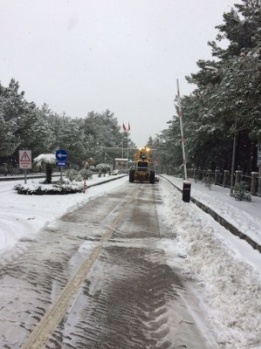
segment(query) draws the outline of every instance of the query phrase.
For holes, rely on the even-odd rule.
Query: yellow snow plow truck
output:
[[[152,184],[156,183],[155,182],[155,172],[151,158],[151,152],[150,148],[145,147],[147,148],[144,148],[138,149],[135,155],[135,159],[131,164],[129,172],[129,182],[132,182],[131,183],[136,181],[141,182],[149,182]]]

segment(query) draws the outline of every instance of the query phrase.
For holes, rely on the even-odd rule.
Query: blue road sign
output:
[[[67,159],[68,155],[66,151],[62,149],[60,149],[56,151],[56,159],[59,160],[57,161],[62,163],[65,162]],[[57,165],[60,166],[62,165]]]
[[[65,162],[57,161],[56,165],[60,167],[64,167],[68,164]]]

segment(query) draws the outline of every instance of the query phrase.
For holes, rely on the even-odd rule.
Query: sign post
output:
[[[261,192],[261,143],[258,143],[257,152],[257,165],[259,169],[258,182],[258,193],[260,196]]]
[[[19,167],[20,169],[24,169],[25,181],[25,185],[27,182],[27,177],[26,179],[27,169],[32,169],[32,154],[31,150],[19,150]]]
[[[68,155],[66,151],[62,149],[60,149],[56,151],[57,166],[61,167],[60,168],[60,176],[61,184],[63,180],[62,179],[62,167],[65,167],[67,164],[66,160],[67,162]]]

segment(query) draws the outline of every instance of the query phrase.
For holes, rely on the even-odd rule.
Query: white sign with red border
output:
[[[19,150],[19,168],[22,169],[31,169],[32,167],[32,151],[30,150]]]

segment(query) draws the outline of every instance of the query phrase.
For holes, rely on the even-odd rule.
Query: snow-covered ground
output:
[[[211,189],[206,188],[202,182],[195,183],[192,179],[191,182],[191,196],[193,197],[212,209],[221,216],[243,233],[248,236],[261,246],[261,197],[252,196],[251,202],[245,201],[239,201],[230,196],[230,189],[219,186],[212,185]],[[174,183],[176,187],[182,189],[183,185],[183,179],[165,175],[163,176]]]
[[[103,195],[105,190],[104,186],[94,186],[91,191],[88,191],[89,184],[93,185],[108,180],[108,177],[101,177],[99,178],[95,176],[94,178],[86,181],[87,189],[85,193],[81,193],[68,195],[19,195],[13,189],[15,185],[20,184],[25,185],[25,180],[0,181],[0,194],[1,200],[0,205],[1,209],[0,218],[0,253],[4,253],[12,247],[22,238],[31,236],[43,229],[56,219],[65,213],[78,207],[93,197]],[[27,179],[26,185],[33,188],[45,179],[34,178],[36,179]],[[106,190],[110,190],[119,185],[122,180],[117,180],[106,184]]]
[[[191,202],[185,204],[181,199],[181,193],[177,190],[170,191],[169,185],[160,180],[161,191],[164,204],[159,206],[159,213],[166,218],[166,223],[171,227],[170,238],[161,240],[160,247],[164,249],[168,264],[175,267],[179,267],[190,278],[196,281],[201,293],[197,292],[197,296],[201,301],[201,305],[215,330],[220,348],[233,349],[256,349],[261,347],[261,254],[255,250],[246,242],[234,236]],[[26,237],[31,237],[52,223],[59,217],[65,213],[79,207],[84,203],[94,197],[99,196],[128,181],[128,177],[124,177],[115,181],[110,182],[105,185],[88,188],[92,184],[108,179],[109,178],[95,178],[87,181],[87,191],[83,193],[67,195],[41,196],[34,196],[18,195],[13,189],[14,185],[24,181],[0,182],[1,207],[0,220],[0,253],[3,258],[7,257],[14,245],[19,244],[19,240]],[[254,240],[261,244],[261,198],[254,197],[252,202],[240,202],[230,197],[228,189],[213,186],[211,190],[199,183],[192,183],[191,195],[210,207],[229,221]],[[182,188],[182,179],[167,176],[176,186]],[[28,184],[38,183],[39,179],[29,179]],[[179,255],[180,265],[175,264]]]

